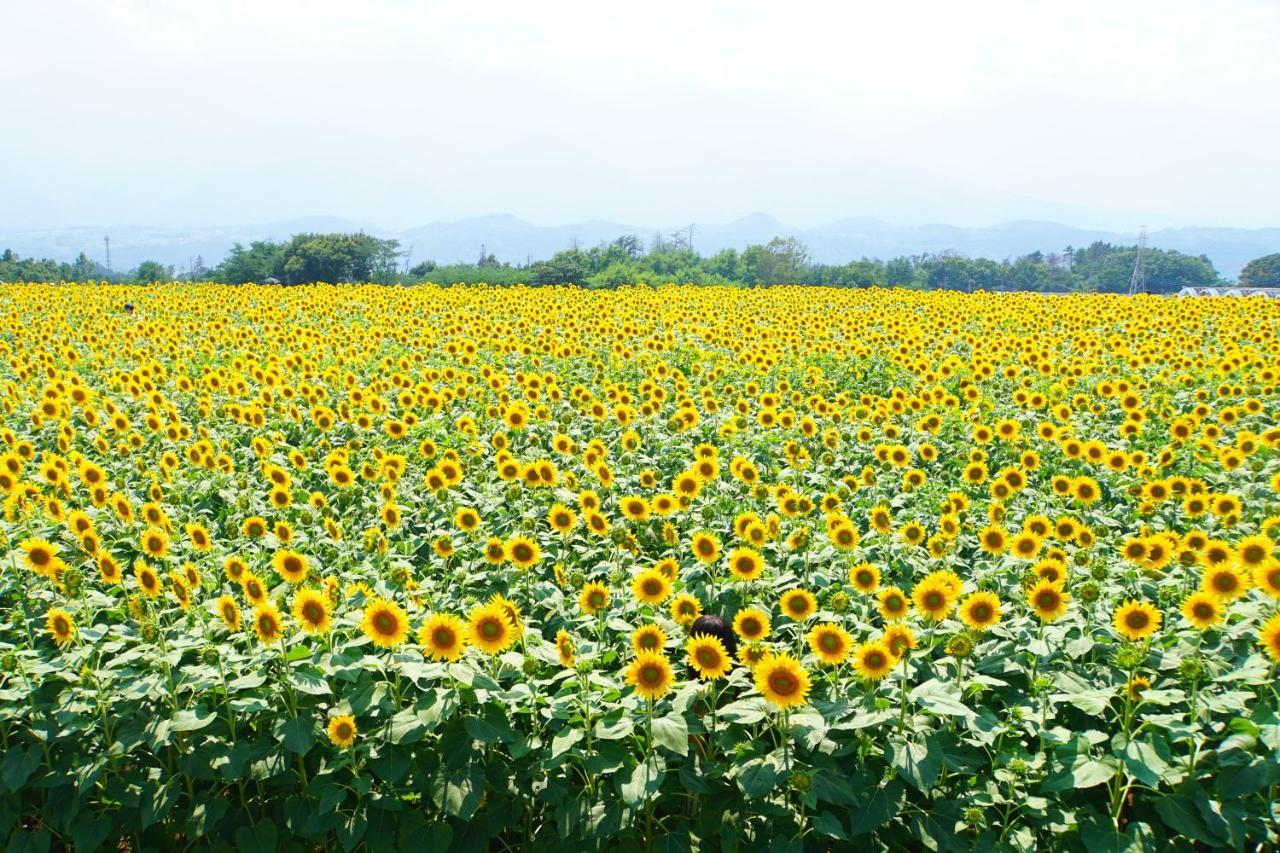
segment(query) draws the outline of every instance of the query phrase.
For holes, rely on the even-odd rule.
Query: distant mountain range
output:
[[[394,230],[332,216],[316,216],[257,225],[214,227],[142,226],[35,229],[0,229],[0,249],[10,248],[21,255],[72,260],[82,251],[100,261],[104,259],[104,235],[110,235],[112,268],[120,270],[135,267],[143,260],[153,260],[185,270],[200,256],[207,268],[215,265],[235,243],[263,239],[283,240],[298,232],[359,231],[399,239],[412,264],[427,259],[443,263],[476,261],[483,250],[510,264],[542,259],[572,245],[587,247],[631,233],[648,242],[656,234],[690,233],[690,226],[648,227],[601,221],[549,226],[534,225],[509,215],[491,215]],[[864,257],[886,259],[900,255],[951,252],[973,257],[1010,258],[1035,251],[1060,252],[1067,246],[1078,248],[1097,240],[1123,245],[1136,243],[1137,234],[1077,228],[1053,222],[1021,220],[984,227],[960,227],[940,224],[905,226],[870,218],[851,218],[812,228],[791,227],[765,214],[755,214],[724,224],[692,224],[692,245],[703,254],[765,242],[776,236],[796,237],[805,243],[815,261],[837,264]],[[1190,226],[1150,231],[1149,246],[1209,257],[1221,275],[1234,280],[1246,262],[1261,255],[1280,252],[1280,228],[1252,229]]]

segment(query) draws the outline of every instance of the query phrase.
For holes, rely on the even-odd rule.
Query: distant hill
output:
[[[42,229],[0,229],[0,248],[10,248],[22,255],[70,261],[82,251],[99,261],[104,257],[103,234],[110,233],[113,269],[128,269],[147,259],[184,269],[199,255],[207,266],[214,266],[236,242],[247,243],[256,239],[284,239],[297,232],[359,231],[399,239],[413,262],[431,259],[444,264],[478,260],[482,246],[499,260],[516,264],[545,258],[576,243],[585,247],[631,233],[647,241],[658,233],[668,236],[677,231],[689,235],[689,225],[654,227],[602,221],[547,226],[533,225],[511,215],[489,215],[394,230],[332,216],[316,216],[261,224],[218,227],[139,226]],[[902,226],[870,218],[850,218],[811,228],[795,228],[764,214],[754,214],[725,224],[693,224],[693,246],[703,254],[765,242],[775,236],[795,236],[807,245],[815,261],[836,264],[864,257],[886,259],[901,255],[952,252],[973,257],[1009,258],[1035,251],[1059,252],[1068,245],[1078,248],[1099,240],[1116,244],[1134,244],[1137,234],[1077,228],[1059,223],[1023,220],[984,227],[961,227],[942,224]],[[1154,230],[1149,235],[1150,245],[1194,255],[1206,254],[1225,278],[1235,279],[1245,262],[1280,250],[1280,228],[1254,229],[1197,227]]]

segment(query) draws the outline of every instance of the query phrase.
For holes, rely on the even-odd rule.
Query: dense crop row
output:
[[[9,850],[128,845],[145,848],[640,846],[756,849],[760,845],[1101,850],[1277,845],[1280,540],[1280,304],[1270,301],[972,295],[809,288],[516,289],[19,286],[0,289],[0,492],[0,845]]]

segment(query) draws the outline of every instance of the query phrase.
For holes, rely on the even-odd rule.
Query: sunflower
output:
[[[493,593],[486,603],[500,607],[506,614],[515,632],[515,639],[520,640],[524,634],[524,626],[520,608],[515,601],[499,593]]]
[[[1001,607],[998,597],[993,593],[985,591],[978,591],[967,596],[959,603],[959,612],[960,618],[968,628],[980,631],[984,631],[999,623],[1001,616]]]
[[[858,676],[869,681],[878,681],[888,674],[898,659],[883,640],[861,642],[853,651],[852,655],[853,667]]]
[[[516,640],[516,632],[505,609],[499,605],[488,603],[473,608],[468,617],[469,625],[468,641],[485,653],[495,655],[507,650]]]
[[[245,573],[240,580],[241,586],[246,596],[252,604],[257,605],[265,602],[267,595],[267,591],[265,586],[257,575],[252,573]]]
[[[340,715],[332,718],[327,727],[327,736],[332,744],[340,748],[348,748],[353,744],[358,733],[357,727],[354,717],[350,715]]]
[[[294,617],[302,629],[308,634],[321,634],[326,632],[330,629],[332,622],[327,598],[317,590],[311,589],[303,589],[298,591],[293,600],[292,610]]]
[[[268,602],[256,607],[253,614],[253,630],[262,644],[267,645],[281,640],[283,633],[283,624],[281,615],[274,605]]]
[[[1271,558],[1254,567],[1252,580],[1255,586],[1264,594],[1274,599],[1280,599],[1280,560]]]
[[[1280,614],[1275,614],[1268,621],[1259,628],[1259,643],[1267,655],[1275,662],[1280,663]]]
[[[505,546],[506,559],[521,570],[527,570],[538,562],[541,558],[541,551],[537,542],[526,536],[515,536],[508,540]]]
[[[557,631],[555,638],[555,644],[560,664],[566,668],[573,668],[575,664],[576,647],[569,633],[564,628]]]
[[[649,569],[638,574],[633,580],[631,585],[632,593],[639,602],[651,605],[661,604],[671,593],[670,582],[664,575],[653,569]]]
[[[211,542],[209,533],[207,529],[204,525],[197,523],[189,523],[184,527],[189,541],[193,549],[199,552],[207,552],[211,547]]]
[[[380,598],[375,598],[366,606],[359,628],[378,648],[393,648],[404,643],[409,634],[409,620],[406,612],[396,602]]]
[[[122,574],[119,565],[113,556],[108,553],[104,553],[99,556],[97,563],[100,576],[104,583],[111,585],[118,585],[122,583]]]
[[[667,645],[667,631],[662,630],[656,625],[643,625],[631,632],[631,647],[638,654],[642,652],[656,652],[661,653]]]
[[[636,694],[643,698],[651,701],[662,697],[671,689],[674,678],[670,663],[664,654],[646,651],[638,653],[627,667],[625,677],[626,683],[635,687]]]
[[[899,623],[894,623],[886,627],[880,639],[888,649],[895,659],[900,659],[909,651],[916,648],[918,644],[914,632],[906,625]]]
[[[874,564],[865,562],[849,568],[849,579],[851,584],[860,592],[869,594],[874,592],[878,589],[881,578],[879,569]]]
[[[24,552],[23,562],[35,573],[55,581],[64,566],[62,560],[58,557],[59,547],[42,538],[29,538],[21,542],[19,546]]]
[[[46,628],[57,645],[62,646],[68,645],[76,635],[76,626],[70,613],[63,609],[54,607],[48,611],[46,619]]]
[[[469,507],[463,507],[456,510],[454,514],[454,524],[461,532],[471,532],[477,529],[481,523],[481,519],[477,511]]]
[[[704,563],[711,563],[716,560],[720,552],[720,542],[715,535],[701,531],[694,534],[691,539],[691,547],[694,557]]]
[[[812,594],[802,589],[791,589],[784,592],[780,598],[780,608],[785,615],[798,622],[808,618],[816,612],[817,606],[816,600]]]
[[[877,594],[877,608],[882,618],[888,621],[898,621],[906,618],[910,609],[910,602],[902,590],[895,586],[881,588]]]
[[[418,643],[423,647],[426,657],[438,661],[456,661],[461,657],[467,642],[467,633],[466,624],[458,617],[448,614],[430,613],[419,628],[417,634]]]
[[[134,575],[140,589],[147,598],[153,598],[161,594],[163,590],[161,581],[155,570],[140,559],[135,562]]]
[[[239,630],[241,618],[240,612],[234,597],[228,594],[224,594],[218,598],[216,604],[217,612],[229,632],[234,632]]]
[[[912,592],[912,600],[916,609],[924,618],[936,621],[941,621],[949,615],[955,604],[956,596],[951,583],[935,578],[927,578],[915,586]]]
[[[688,593],[680,593],[672,599],[670,607],[672,618],[676,623],[686,628],[698,618],[702,611],[700,600]]]
[[[764,567],[764,559],[758,551],[747,547],[739,547],[730,552],[727,559],[730,572],[734,578],[745,580],[753,580],[759,577]]]
[[[733,620],[733,629],[743,640],[749,643],[761,640],[769,634],[771,626],[769,616],[758,608],[749,607],[738,611]]]
[[[1222,604],[1216,597],[1204,590],[1198,590],[1185,598],[1181,606],[1181,612],[1189,624],[1202,631],[1206,630],[1222,622],[1224,615],[1224,610]]]
[[[812,627],[806,635],[807,642],[814,655],[824,664],[831,665],[837,665],[843,662],[848,656],[853,644],[853,639],[850,634],[837,624],[831,623],[823,623]]]
[[[281,578],[294,585],[301,583],[306,578],[309,568],[309,561],[306,556],[292,550],[282,549],[275,552],[272,558],[272,566]]]
[[[578,523],[578,519],[573,510],[561,503],[555,503],[548,512],[547,519],[549,526],[558,533],[566,535],[570,533]]]
[[[597,581],[593,581],[585,584],[579,596],[579,604],[583,612],[593,616],[609,606],[611,596],[608,588],[603,584]]]
[[[732,659],[721,641],[716,637],[705,634],[697,634],[690,638],[686,646],[690,666],[705,680],[718,680],[728,674],[732,667]]]
[[[1029,605],[1040,620],[1044,622],[1054,622],[1066,613],[1070,595],[1063,590],[1060,585],[1046,580],[1040,580],[1027,591],[1027,600]]]
[[[1128,695],[1132,701],[1136,702],[1140,700],[1144,691],[1148,690],[1151,686],[1151,682],[1149,678],[1139,675],[1135,675],[1129,681],[1126,687]]]
[[[756,688],[771,705],[783,709],[805,705],[810,687],[810,677],[799,661],[791,654],[781,654],[767,654],[754,669],[754,683]]]
[[[501,539],[494,537],[490,537],[486,542],[484,548],[484,558],[486,562],[492,565],[501,565],[506,559],[506,551],[504,543]]]
[[[1120,604],[1114,613],[1112,623],[1114,630],[1128,640],[1137,641],[1147,638],[1159,630],[1162,620],[1162,613],[1148,602],[1130,599]]]
[[[1230,562],[1226,562],[1209,568],[1203,574],[1201,588],[1214,595],[1223,601],[1231,602],[1247,594],[1249,579],[1237,566]]]
[[[144,554],[153,558],[163,558],[169,551],[169,542],[167,534],[157,527],[149,527],[140,536],[139,545]]]

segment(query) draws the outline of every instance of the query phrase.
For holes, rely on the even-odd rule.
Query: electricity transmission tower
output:
[[[1145,272],[1144,257],[1147,241],[1147,232],[1144,225],[1140,232],[1136,255],[1134,270],[1132,275],[1128,293],[1134,295],[1147,292]]]
[[[111,275],[111,263],[109,241],[109,235],[104,235],[105,257],[105,264],[108,277]]]

